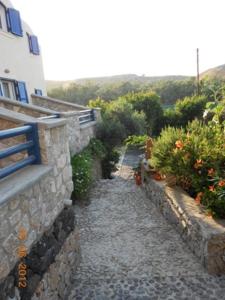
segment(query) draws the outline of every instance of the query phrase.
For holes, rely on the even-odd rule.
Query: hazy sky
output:
[[[65,79],[133,73],[140,75],[166,75],[171,74],[196,75],[196,48],[200,47],[200,71],[225,63],[225,0],[62,0],[12,0],[15,8],[19,9],[22,17],[31,27],[38,36],[41,45],[46,79]]]

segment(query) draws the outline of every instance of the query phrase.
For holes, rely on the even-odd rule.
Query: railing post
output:
[[[94,121],[96,120],[96,113],[94,109],[91,109],[91,120]]]
[[[32,131],[26,134],[27,141],[28,141],[32,140],[34,143],[34,147],[28,150],[28,154],[30,155],[34,155],[36,159],[35,160],[34,164],[41,164],[40,146],[39,142],[38,127],[37,123],[29,123],[25,125],[30,125],[32,127]]]

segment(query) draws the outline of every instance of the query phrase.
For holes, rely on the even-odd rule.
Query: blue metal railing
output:
[[[26,135],[26,142],[16,145],[0,150],[0,159],[3,159],[12,155],[26,150],[29,156],[25,158],[4,168],[0,169],[0,179],[5,177],[28,165],[35,164],[40,164],[41,162],[40,150],[37,124],[32,122],[32,124],[28,124],[24,126],[11,129],[3,130],[0,131],[0,140],[15,137],[21,135]]]
[[[90,122],[91,122],[96,120],[95,113],[94,109],[92,109],[88,110],[80,111],[79,121],[80,125]]]

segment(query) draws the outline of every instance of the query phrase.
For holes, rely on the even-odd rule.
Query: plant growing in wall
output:
[[[93,180],[92,176],[93,160],[97,158],[101,160],[105,159],[106,151],[104,145],[99,140],[92,138],[88,146],[80,153],[75,155],[71,158],[72,172],[72,177],[74,185],[74,190],[72,194],[72,198],[75,199],[86,198],[90,189]]]

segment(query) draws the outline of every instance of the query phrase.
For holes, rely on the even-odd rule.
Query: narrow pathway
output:
[[[142,300],[167,299],[186,300],[205,299],[225,299],[225,277],[214,277],[208,275],[174,229],[163,218],[146,196],[143,190],[135,185],[132,176],[132,166],[136,164],[138,157],[131,152],[125,155],[121,169],[114,180],[101,180],[93,190],[89,202],[76,204],[75,210],[80,230],[80,237],[82,261],[78,270],[74,277],[74,286],[68,300],[91,299],[105,300],[110,299],[138,299]]]

